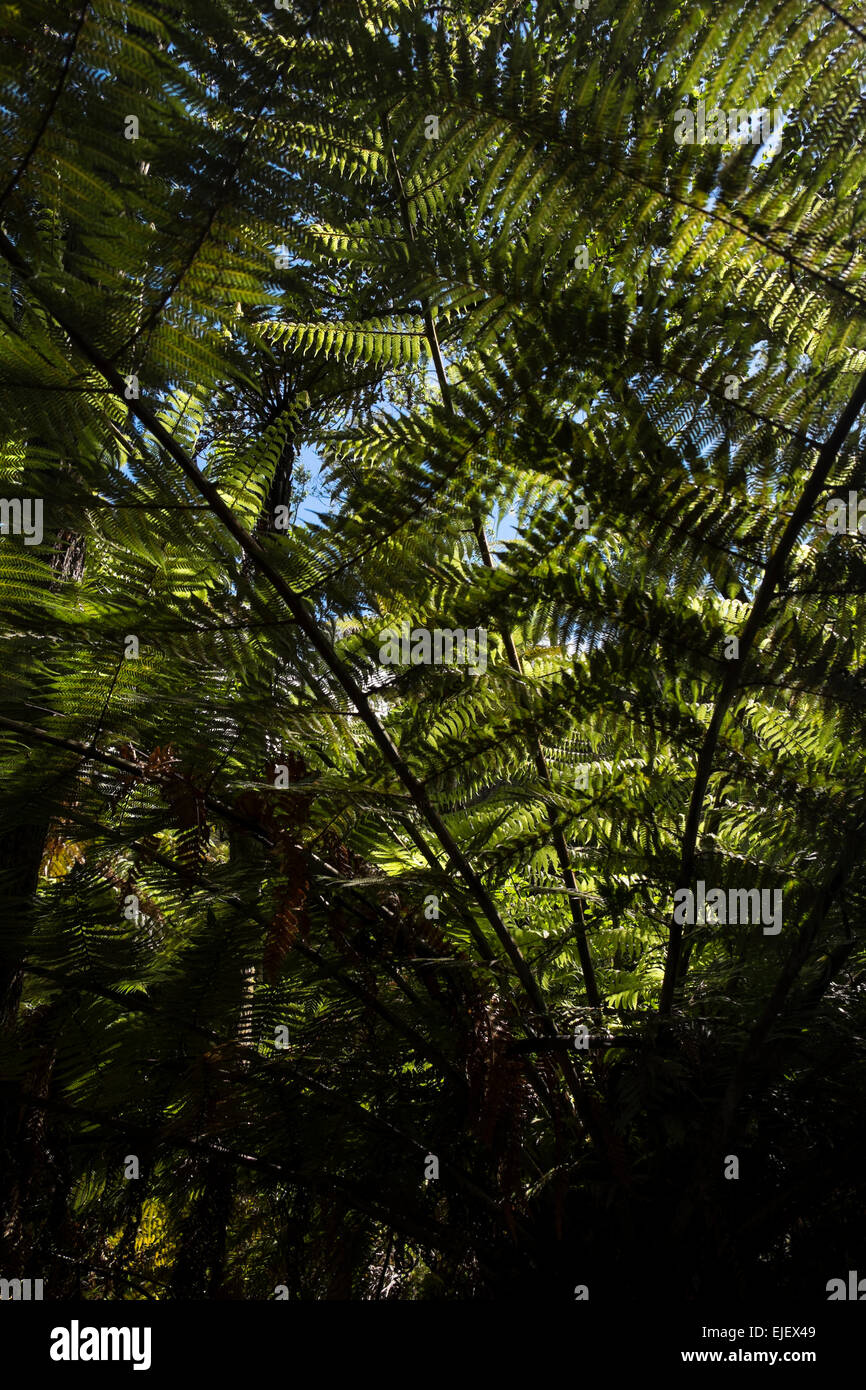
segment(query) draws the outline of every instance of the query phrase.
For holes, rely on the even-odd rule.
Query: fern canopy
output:
[[[379,1],[260,10],[226,0],[58,5],[27,0],[4,11],[0,209],[0,604],[3,644],[0,833],[3,1265],[45,1278],[52,1297],[189,1298],[570,1297],[578,1279],[602,1302],[644,1287],[773,1290],[823,1299],[826,1276],[855,1266],[866,1230],[850,1206],[863,1134],[864,828],[864,469],[864,32],[823,3],[648,5]],[[301,508],[311,455],[320,466],[318,506]],[[749,1181],[725,1181],[734,1154]]]

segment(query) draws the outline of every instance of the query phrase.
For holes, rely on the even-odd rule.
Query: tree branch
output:
[[[820,449],[814,469],[773,553],[769,559],[739,642],[739,660],[729,663],[698,758],[693,789],[685,827],[679,884],[688,886],[693,874],[704,801],[723,722],[740,684],[741,676],[776,591],[782,579],[786,563],[801,531],[811,514],[839,452],[866,402],[866,376],[864,372],[834,428]],[[659,1009],[660,1016],[670,1015],[679,978],[682,947],[682,929],[672,916]]]

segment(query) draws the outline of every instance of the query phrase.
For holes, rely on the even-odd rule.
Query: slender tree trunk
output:
[[[10,1062],[16,1050],[14,1041],[24,981],[24,962],[29,938],[32,933],[36,891],[51,819],[39,797],[35,793],[21,819],[0,833],[0,880],[3,884],[5,926],[0,965],[0,1047],[7,1049]],[[46,1133],[47,1121],[43,1114],[20,1106],[20,1081],[5,1076],[0,1081],[0,1229],[5,1247],[17,1250],[21,1237],[19,1215],[24,1191],[52,1182],[43,1160],[48,1148]],[[50,586],[56,590],[65,581],[79,581],[83,575],[85,550],[83,538],[64,531],[56,535],[52,566],[55,577]],[[40,1057],[31,1075],[25,1078],[24,1088],[47,1095],[54,1061],[53,1052],[47,1059]],[[27,718],[30,712],[18,702],[6,706],[10,714]]]

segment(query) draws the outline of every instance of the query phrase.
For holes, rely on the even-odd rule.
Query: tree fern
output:
[[[798,1193],[823,1162],[786,1139],[799,1107],[814,1115],[832,1064],[826,1123],[844,1152],[856,1152],[861,1016],[860,868],[863,609],[859,533],[828,530],[826,502],[862,487],[862,41],[851,22],[825,5],[638,6],[477,3],[435,8],[393,1],[259,12],[221,0],[189,6],[100,4],[69,13],[29,0],[12,12],[0,75],[7,168],[0,180],[0,487],[6,500],[41,499],[43,533],[32,544],[13,526],[0,542],[4,653],[0,875],[9,912],[2,951],[4,1260],[45,1277],[56,1296],[359,1298],[406,1296],[570,1295],[582,1270],[602,1302],[652,1279],[673,1288],[684,1260],[704,1295],[736,1282],[823,1298],[814,1251],[850,1259],[863,1223],[843,1214],[855,1163],[842,1159],[798,1226]],[[784,125],[770,146],[675,142],[675,115],[703,103],[729,110],[783,109]],[[782,891],[783,927],[675,919],[675,892],[706,887]],[[485,630],[485,666],[384,661],[383,630]],[[740,1145],[779,1157],[780,1177],[725,1185],[721,1160]],[[318,450],[329,500],[315,522],[298,520],[304,445]]]

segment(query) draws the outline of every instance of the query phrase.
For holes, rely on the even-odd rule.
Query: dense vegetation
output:
[[[828,526],[833,500],[865,489],[864,33],[841,5],[784,0],[735,3],[355,0],[259,7],[236,0],[19,0],[3,6],[0,209],[0,539],[1,1273],[45,1278],[47,1298],[573,1298],[775,1290],[825,1300],[825,1282],[863,1263],[866,795],[862,786],[866,556],[856,522]],[[388,659],[388,629],[488,633],[475,664]],[[781,904],[781,915],[736,922],[677,908],[698,884]],[[725,113],[783,112],[772,138],[747,139]],[[311,448],[322,462],[320,519],[302,506]]]

